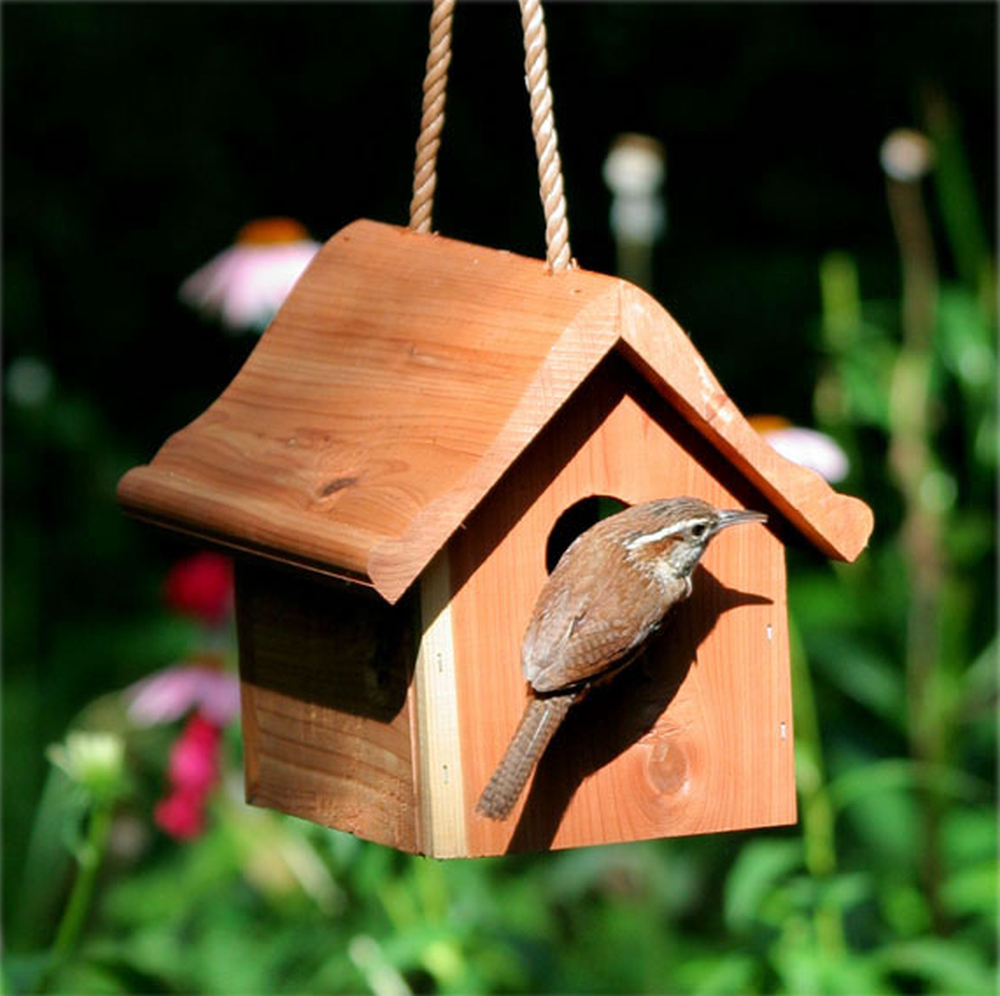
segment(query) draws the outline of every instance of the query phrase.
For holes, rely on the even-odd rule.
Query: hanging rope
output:
[[[546,225],[547,262],[554,273],[576,266],[570,253],[565,195],[554,120],[552,95],[548,77],[546,35],[540,0],[519,0],[525,49],[525,81],[528,90],[538,167],[540,194]],[[410,228],[422,232],[430,232],[434,193],[436,185],[436,162],[444,120],[445,93],[451,54],[451,28],[455,0],[434,0],[430,28],[430,47],[423,86],[421,129],[416,146],[413,193],[410,211]]]
[[[454,0],[434,0],[430,26],[430,42],[423,85],[421,129],[416,146],[413,192],[410,210],[410,228],[422,232],[430,232],[434,193],[436,185],[436,165],[441,133],[444,125],[444,112],[448,69],[451,61],[451,35]]]
[[[554,121],[552,92],[549,83],[547,63],[546,33],[540,0],[519,0],[524,34],[526,84],[529,95],[540,185],[540,193],[546,225],[547,260],[553,272],[566,271],[572,264],[569,243],[562,173]]]

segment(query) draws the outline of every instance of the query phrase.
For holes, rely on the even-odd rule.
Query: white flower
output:
[[[880,151],[880,160],[883,170],[892,178],[902,182],[912,183],[922,178],[933,167],[934,149],[928,138],[916,130],[904,128],[892,130],[883,142]]]
[[[235,332],[244,330],[263,331],[320,247],[319,243],[309,238],[305,228],[291,218],[269,218],[251,222],[240,231],[234,245],[219,254],[184,281],[180,288],[180,298],[194,308],[220,318],[224,327]]]
[[[665,153],[662,143],[649,136],[630,133],[618,136],[614,141],[603,166],[603,175],[606,183],[615,195],[651,196],[660,188],[665,175]]]

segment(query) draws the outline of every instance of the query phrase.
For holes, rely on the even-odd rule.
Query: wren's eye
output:
[[[691,526],[691,534],[693,538],[700,539],[704,537],[707,531],[707,524],[702,523]]]

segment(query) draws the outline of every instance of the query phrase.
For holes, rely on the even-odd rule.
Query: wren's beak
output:
[[[721,510],[717,512],[717,523],[715,533],[726,527],[737,524],[758,522],[763,523],[767,522],[768,516],[764,513],[751,510]]]

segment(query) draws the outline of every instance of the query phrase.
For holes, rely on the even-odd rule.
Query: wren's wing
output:
[[[587,682],[606,671],[643,643],[661,622],[668,604],[661,587],[633,567],[625,558],[621,544],[589,543],[575,544],[566,553],[543,587],[522,644],[522,668],[526,679],[538,693],[552,692]]]

